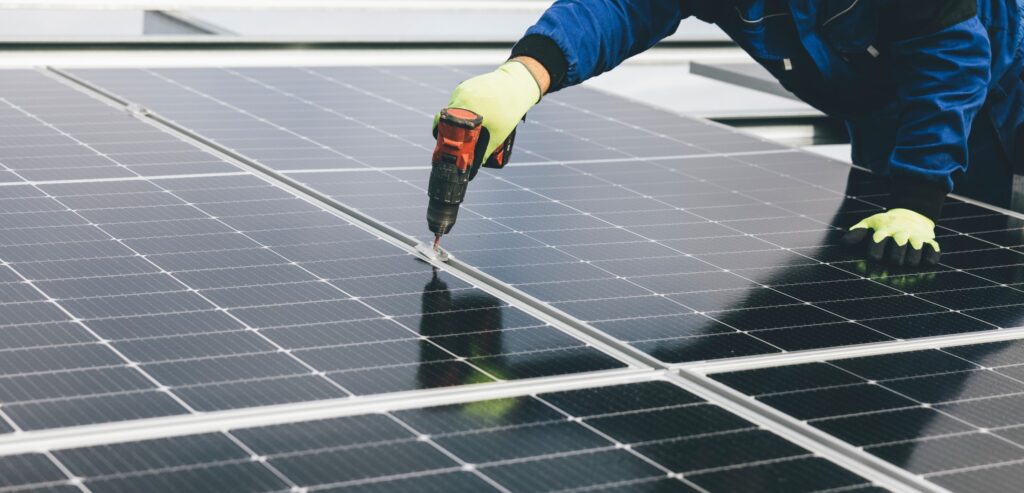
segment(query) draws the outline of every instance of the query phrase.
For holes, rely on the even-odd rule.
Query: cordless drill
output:
[[[483,118],[472,111],[458,108],[448,108],[441,111],[436,131],[436,145],[432,155],[432,170],[429,178],[427,220],[429,230],[436,236],[432,247],[438,251],[441,236],[449,233],[456,221],[460,205],[463,201],[469,183],[475,176],[480,166],[501,169],[509,160],[514,139],[515,131],[485,160],[483,154],[489,136],[482,126]]]

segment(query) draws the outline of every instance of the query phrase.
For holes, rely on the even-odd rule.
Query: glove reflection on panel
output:
[[[867,256],[871,259],[895,266],[937,265],[940,255],[940,248],[935,239],[934,222],[923,215],[908,209],[897,208],[868,217],[856,224],[843,236],[843,242],[848,245],[866,244]]]

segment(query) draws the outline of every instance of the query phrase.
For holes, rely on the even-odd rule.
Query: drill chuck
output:
[[[459,209],[459,204],[451,204],[431,199],[428,204],[427,215],[428,229],[436,235],[444,235],[450,232],[456,221]]]

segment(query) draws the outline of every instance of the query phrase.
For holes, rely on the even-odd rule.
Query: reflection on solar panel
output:
[[[665,381],[610,387],[357,416],[112,445],[54,451],[51,456],[25,455],[0,459],[31,472],[9,484],[66,483],[61,471],[49,462],[58,462],[92,491],[153,491],[154,484],[165,491],[277,491],[292,488],[328,488],[332,491],[596,491],[644,491],[659,492],[738,491],[757,484],[760,491],[816,491],[869,485],[867,481]]]
[[[759,400],[864,450],[954,491],[1019,492],[1024,456],[1024,420],[1019,411],[1024,402],[1024,343],[1013,341],[962,346],[719,374],[714,377]]]
[[[701,121],[679,117],[579,88],[550,96],[522,127],[513,167],[479,175],[448,246],[467,267],[430,266],[398,237],[422,235],[430,117],[465,71],[434,67],[393,68],[89,70],[73,72],[120,99],[158,112],[150,126],[49,77],[20,71],[1,77],[27,110],[74,139],[81,128],[68,128],[67,119],[119,120],[99,139],[160,152],[100,152],[118,156],[113,166],[133,173],[58,179],[26,176],[8,164],[24,146],[0,146],[7,182],[0,189],[0,477],[0,489],[22,491],[344,490],[375,491],[827,491],[934,490],[935,483],[970,492],[991,476],[969,475],[958,459],[931,452],[929,439],[971,436],[961,449],[993,452],[976,466],[1019,460],[1013,449],[993,445],[982,427],[1008,426],[970,419],[987,411],[942,406],[1017,393],[1012,369],[980,372],[981,356],[946,351],[947,363],[909,353],[807,366],[787,364],[931,344],[906,340],[931,336],[1000,337],[1021,323],[1021,223],[988,209],[950,200],[939,228],[945,263],[932,271],[886,271],[863,262],[835,244],[841,230],[880,207],[885,185],[871,176]],[[841,431],[806,425],[918,408],[921,401],[952,418],[919,437],[911,425],[884,437],[885,428],[851,439]],[[346,217],[281,182],[295,180],[400,232]],[[183,148],[216,166],[156,166]],[[47,143],[27,146],[47,170],[65,165]],[[950,392],[947,380],[969,371],[980,384]],[[46,98],[65,89],[81,102],[47,108]],[[242,158],[236,165],[206,150],[205,140]],[[896,379],[926,375],[938,384],[910,385]],[[876,434],[885,451],[854,448]],[[702,374],[707,371],[760,402],[739,395]],[[190,132],[192,137],[162,132],[165,120]],[[503,282],[541,301],[516,297]]]

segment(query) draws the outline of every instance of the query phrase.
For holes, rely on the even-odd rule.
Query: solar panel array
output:
[[[889,271],[865,262],[836,243],[844,227],[884,207],[885,184],[873,176],[703,121],[684,118],[582,88],[549,95],[521,125],[512,166],[479,174],[446,247],[464,262],[568,315],[612,341],[602,344],[564,324],[544,322],[533,303],[505,297],[456,267],[429,265],[370,225],[348,219],[276,179],[293,180],[412,237],[423,238],[427,157],[434,144],[426,127],[453,85],[476,70],[438,67],[72,70],[71,74],[127,103],[144,106],[174,125],[264,168],[250,168],[86,94],[38,71],[0,73],[7,126],[37,140],[0,141],[0,311],[0,491],[358,490],[363,491],[879,491],[872,481],[931,489],[915,465],[875,454],[911,471],[905,473],[843,443],[843,432],[816,439],[797,422],[815,406],[778,407],[792,418],[767,414],[764,399],[750,411],[695,370],[704,360],[771,368],[713,376],[752,396],[839,391],[857,382],[822,380],[840,370],[806,372],[770,357],[808,350],[856,351],[870,343],[885,343],[1019,327],[1024,301],[1020,220],[951,198],[938,228],[944,264],[929,271]],[[289,409],[363,409],[358,415],[317,421],[281,413],[273,426],[226,425],[211,433],[186,430],[210,416],[237,416],[275,404],[293,404]],[[141,441],[123,433],[90,446],[27,446],[46,429],[69,433],[104,422],[116,434],[150,422],[160,438]],[[926,472],[936,483],[965,492],[975,483],[947,482],[963,469]],[[713,390],[699,398],[675,384],[686,379]],[[407,404],[427,396],[460,404]],[[667,366],[681,371],[666,382],[656,370]],[[873,397],[857,393],[851,405],[869,405]],[[919,384],[918,392],[944,384],[936,380]]]
[[[56,486],[68,483],[61,469],[71,472],[90,491],[285,491],[306,488],[319,491],[528,492],[569,490],[576,491],[667,492],[734,491],[755,485],[763,491],[814,491],[869,487],[869,482],[669,383],[651,382],[625,385],[331,419],[102,446],[53,451],[51,456],[23,455],[0,459],[0,470],[29,470],[33,473],[17,475],[3,486]]]

